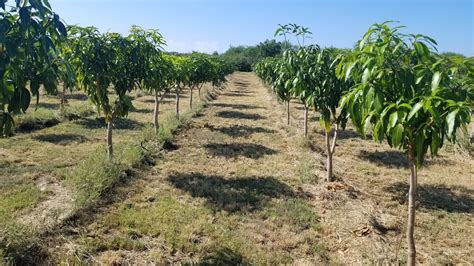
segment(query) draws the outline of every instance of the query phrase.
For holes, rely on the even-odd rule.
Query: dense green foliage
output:
[[[470,111],[467,101],[467,92],[464,81],[456,78],[460,70],[464,69],[467,62],[458,62],[438,56],[434,49],[436,44],[434,40],[426,36],[420,35],[404,35],[397,32],[398,27],[390,28],[388,24],[376,24],[366,33],[355,50],[339,68],[340,74],[355,80],[358,84],[350,93],[345,96],[341,104],[348,107],[353,123],[363,134],[373,125],[373,136],[375,140],[380,141],[387,139],[390,145],[410,152],[416,159],[417,166],[421,166],[428,148],[434,156],[442,146],[445,139],[455,141],[455,133],[458,128],[469,123],[470,119]]]
[[[238,46],[229,48],[226,52],[221,55],[227,61],[234,65],[235,68],[239,71],[249,72],[252,71],[252,66],[261,60],[268,57],[277,57],[281,55],[285,46],[285,44],[281,42],[277,42],[276,40],[266,40],[262,42],[255,46]]]
[[[58,54],[55,47],[66,38],[67,33],[64,25],[57,14],[53,13],[48,1],[30,0],[17,0],[14,6],[7,6],[5,1],[0,1],[0,57],[0,135],[7,135],[11,134],[14,122],[12,115],[26,111],[30,104],[31,96],[39,97],[39,90],[41,85],[48,93],[55,93],[57,89],[58,66],[55,62],[59,60]],[[26,89],[29,84],[30,90]]]
[[[186,87],[199,89],[199,94],[204,83],[211,83],[216,87],[226,81],[224,77],[234,70],[219,57],[195,53],[191,55],[173,56],[164,54],[162,47],[165,43],[163,36],[156,30],[132,26],[128,37],[117,33],[101,33],[94,27],[64,26],[57,15],[52,12],[48,2],[39,0],[16,1],[16,5],[8,11],[3,0],[0,27],[0,74],[2,78],[0,85],[0,135],[11,134],[13,126],[13,114],[26,111],[31,101],[31,95],[36,96],[38,101],[40,86],[49,94],[56,94],[59,81],[64,86],[61,95],[61,110],[65,103],[64,93],[76,87],[84,91],[99,113],[104,116],[107,127],[107,144],[109,156],[113,155],[112,130],[116,119],[126,116],[133,106],[128,93],[136,89],[152,92],[155,96],[154,125],[158,133],[158,122],[159,104],[166,93],[174,89],[177,96],[177,111],[179,115],[179,94]],[[30,89],[25,88],[29,83]]]

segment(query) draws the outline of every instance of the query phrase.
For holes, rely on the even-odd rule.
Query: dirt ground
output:
[[[253,73],[235,73],[230,78],[227,88],[194,119],[190,126],[179,133],[171,146],[164,150],[155,165],[135,171],[132,179],[118,187],[107,202],[89,211],[78,214],[42,237],[42,242],[45,247],[43,261],[48,263],[71,262],[83,262],[115,264],[175,263],[242,264],[357,264],[375,263],[392,264],[405,262],[406,245],[405,240],[407,179],[409,172],[404,154],[387,146],[361,137],[350,128],[341,133],[334,159],[335,174],[338,181],[330,184],[324,182],[324,141],[317,113],[310,114],[310,133],[307,140],[302,137],[303,107],[295,101],[291,105],[291,125],[287,127],[284,108]],[[426,166],[419,172],[419,200],[417,205],[416,236],[419,264],[473,263],[474,236],[474,159],[468,155],[444,152],[439,158],[429,159]],[[64,159],[77,157],[72,152],[61,160],[53,155],[37,155],[45,161],[38,166],[56,168],[55,159],[65,164]],[[93,146],[105,132],[87,135],[88,141],[78,145]],[[152,105],[142,106],[143,113],[149,113]],[[138,115],[129,118],[144,123]],[[40,180],[47,170],[38,170]],[[123,136],[123,141],[133,137],[132,133]],[[42,199],[37,201],[36,207],[41,206]]]

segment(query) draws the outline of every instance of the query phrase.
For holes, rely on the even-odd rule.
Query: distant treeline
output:
[[[266,40],[254,46],[240,46],[230,47],[226,52],[222,54],[223,57],[235,66],[237,70],[242,71],[248,72],[252,71],[252,66],[257,62],[267,57],[275,57],[281,54],[286,44],[283,42],[278,42],[275,40]]]
[[[265,58],[270,57],[276,57],[280,56],[286,46],[292,46],[291,44],[274,40],[275,39],[269,40],[268,39],[256,45],[250,46],[241,45],[239,46],[232,46],[225,52],[221,54],[226,60],[228,62],[232,63],[238,71],[248,72],[252,71],[254,64]],[[440,53],[447,57],[451,57],[455,56],[460,57],[466,57],[460,53],[448,52]],[[344,50],[350,50],[348,49],[341,49]]]

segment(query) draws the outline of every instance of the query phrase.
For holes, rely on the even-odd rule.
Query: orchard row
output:
[[[311,33],[308,29],[294,24],[280,25],[275,34],[286,37],[294,34],[300,47],[288,47],[281,58],[268,58],[256,64],[255,71],[273,90],[279,99],[287,104],[289,121],[289,105],[292,98],[298,98],[305,106],[305,136],[307,132],[307,111],[311,109],[320,113],[320,121],[326,134],[327,180],[333,181],[333,168],[332,159],[336,146],[337,134],[340,127],[344,129],[349,119],[362,135],[371,134],[374,140],[381,142],[385,139],[391,147],[402,149],[407,153],[411,171],[410,181],[408,227],[407,233],[409,250],[408,261],[411,266],[415,263],[414,221],[417,180],[417,169],[422,166],[425,157],[429,149],[432,155],[436,155],[445,141],[456,142],[456,130],[469,125],[473,106],[474,80],[474,63],[472,59],[456,58],[447,58],[437,54],[436,41],[427,36],[401,33],[400,26],[391,27],[391,22],[372,25],[352,50],[343,50],[332,48],[321,48],[316,45],[305,45],[304,41]]]
[[[192,109],[193,91],[197,89],[200,95],[203,84],[210,83],[215,87],[220,86],[226,81],[225,77],[233,71],[232,67],[220,57],[199,53],[193,53],[189,55],[172,55],[164,52],[165,40],[158,30],[151,29],[147,30],[136,26],[132,27],[127,36],[112,32],[102,33],[93,27],[65,26],[57,14],[53,13],[47,0],[19,0],[12,6],[5,5],[5,1],[0,1],[1,16],[0,25],[0,134],[8,137],[12,132],[14,125],[13,115],[27,111],[33,96],[39,101],[41,87],[49,94],[61,94],[61,106],[64,102],[64,93],[75,88],[82,90],[104,118],[107,124],[107,144],[109,157],[113,155],[112,134],[113,123],[116,119],[127,115],[133,104],[127,93],[137,89],[153,93],[155,97],[155,108],[153,122],[158,131],[158,115],[160,102],[166,93],[175,92],[177,100],[176,112],[179,117],[179,96],[185,88],[191,90],[190,103]],[[58,89],[62,84],[62,94]]]

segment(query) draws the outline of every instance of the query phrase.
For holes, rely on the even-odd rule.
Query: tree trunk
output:
[[[176,115],[178,119],[179,117],[179,102],[180,98],[179,91],[177,91],[176,94]]]
[[[109,120],[107,123],[107,153],[110,160],[113,156],[113,151],[112,134],[112,120]]]
[[[60,111],[63,111],[64,110],[65,100],[66,86],[67,85],[63,84],[63,90],[61,95],[60,96]]]
[[[325,132],[326,147],[327,153],[327,159],[326,164],[327,172],[327,176],[326,178],[327,182],[332,182],[333,171],[332,156],[330,141],[330,132],[326,131]]]
[[[408,208],[407,238],[408,246],[408,265],[415,265],[416,259],[416,251],[414,235],[415,219],[415,208],[417,184],[417,168],[413,151],[411,146],[409,146],[408,154],[411,173],[410,180]]]
[[[155,133],[158,133],[159,125],[159,119],[158,121],[159,115],[159,107],[160,101],[158,97],[158,93],[155,89],[155,100],[154,117],[154,123]]]
[[[308,108],[306,104],[304,106],[304,137],[306,138],[308,134],[308,125],[307,121],[308,119]]]
[[[193,86],[191,86],[190,89],[190,109],[194,108],[193,107]]]
[[[286,105],[287,109],[287,125],[290,125],[290,100],[287,101],[287,107]]]
[[[198,95],[201,100],[201,90],[203,86],[204,85],[200,85],[198,88]]]
[[[327,155],[327,182],[331,182],[334,181],[333,174],[333,155],[335,151],[337,138],[338,130],[339,128],[337,123],[334,131],[334,135],[332,140],[332,144],[331,145],[330,138],[330,130],[325,132],[326,143]]]

